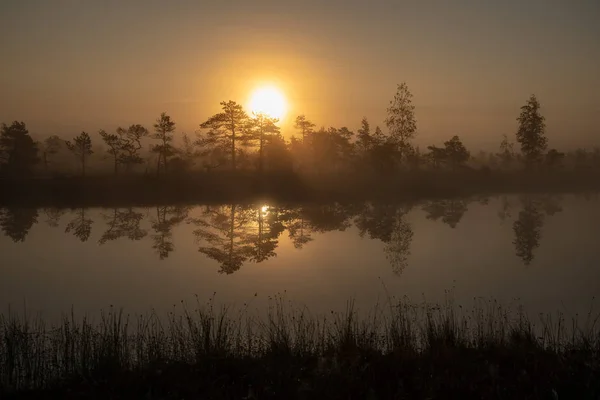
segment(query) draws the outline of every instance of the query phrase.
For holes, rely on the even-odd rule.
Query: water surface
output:
[[[196,294],[203,302],[216,293],[217,301],[262,308],[269,297],[279,293],[319,314],[342,309],[352,297],[363,310],[391,296],[438,302],[446,299],[448,289],[457,303],[470,305],[476,297],[496,298],[504,303],[522,303],[530,315],[542,312],[587,313],[600,291],[600,204],[596,195],[508,195],[504,196],[429,201],[410,204],[378,203],[344,204],[241,204],[73,209],[35,209],[5,208],[0,211],[0,255],[0,304],[53,319],[74,307],[75,312],[93,314],[112,305],[123,307],[130,313],[143,313],[153,309],[164,313],[183,300],[192,302]]]

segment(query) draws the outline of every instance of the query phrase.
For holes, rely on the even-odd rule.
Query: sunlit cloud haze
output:
[[[288,138],[292,133],[292,117],[303,112],[318,125],[357,128],[364,115],[374,124],[383,124],[386,107],[398,83],[406,81],[414,95],[419,132],[416,143],[438,143],[458,133],[469,147],[496,148],[501,134],[514,134],[520,105],[534,92],[540,100],[548,125],[548,137],[557,146],[599,144],[600,86],[600,4],[597,0],[419,1],[277,1],[41,0],[1,0],[0,49],[0,121],[25,120],[33,134],[74,134],[82,130],[93,132],[138,122],[149,126],[162,111],[168,112],[177,123],[178,132],[192,132],[207,118],[219,110],[219,101],[232,99],[246,105],[252,90],[263,84],[275,85],[286,95],[288,106],[283,132]]]

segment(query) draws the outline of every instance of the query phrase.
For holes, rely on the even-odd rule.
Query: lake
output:
[[[0,305],[42,316],[51,321],[74,308],[76,314],[94,315],[111,305],[124,308],[128,313],[167,312],[181,302],[205,301],[214,296],[217,302],[263,309],[270,296],[279,295],[318,314],[343,309],[351,298],[360,309],[367,310],[390,297],[442,302],[449,298],[467,307],[481,297],[524,306],[530,317],[542,313],[586,314],[594,306],[593,297],[600,294],[600,202],[597,195],[545,195],[508,195],[427,201],[415,203],[307,204],[276,204],[265,201],[254,204],[171,205],[146,208],[33,209],[3,208],[0,212],[0,253],[2,257],[0,272]]]

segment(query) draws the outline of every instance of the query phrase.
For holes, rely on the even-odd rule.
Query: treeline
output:
[[[520,109],[514,140],[505,135],[499,142],[498,152],[471,154],[458,135],[451,137],[440,146],[431,145],[424,149],[414,145],[417,129],[413,97],[405,82],[397,86],[397,91],[388,108],[384,131],[380,126],[372,127],[367,118],[363,118],[359,129],[355,132],[345,127],[316,129],[316,124],[302,114],[295,119],[295,135],[287,141],[282,135],[276,119],[264,114],[249,114],[235,101],[221,102],[222,110],[199,125],[199,129],[193,138],[187,134],[175,135],[176,125],[169,115],[163,112],[150,129],[140,124],[117,128],[114,133],[99,130],[99,143],[85,131],[70,141],[53,135],[40,142],[33,141],[24,122],[15,121],[10,125],[2,124],[0,135],[0,176],[7,178],[22,178],[40,176],[66,176],[76,174],[87,175],[91,161],[101,162],[105,175],[109,166],[113,175],[140,173],[151,175],[180,174],[191,171],[240,170],[253,170],[261,173],[271,171],[321,176],[340,173],[388,175],[404,171],[427,170],[513,170],[600,169],[600,148],[565,153],[548,146],[545,121],[536,97],[532,95]]]
[[[97,241],[99,246],[118,240],[149,240],[153,251],[160,260],[167,259],[176,248],[173,230],[184,223],[194,227],[192,235],[200,253],[217,262],[221,273],[232,274],[248,263],[260,263],[276,256],[281,237],[286,234],[296,249],[301,249],[310,244],[318,234],[336,231],[344,231],[354,225],[360,236],[381,241],[384,245],[383,250],[394,273],[400,274],[407,266],[415,233],[407,214],[417,208],[424,212],[427,220],[438,221],[453,229],[457,228],[472,203],[488,205],[488,197],[431,200],[419,203],[384,203],[378,202],[293,205],[260,205],[244,204],[208,205],[196,208],[189,206],[167,206],[144,209],[136,207],[117,207],[111,210],[106,209],[99,213],[84,207],[74,209],[46,208],[42,209],[18,207],[0,208],[0,231],[14,242],[24,242],[30,231],[36,223],[44,221],[51,228],[63,228],[66,235],[72,235],[82,242],[90,240],[93,231],[99,231],[98,222],[105,222]],[[561,197],[552,195],[523,196],[516,202],[503,195],[500,200],[498,216],[502,222],[513,221],[515,255],[527,266],[534,261],[536,251],[542,241],[542,229],[547,219],[562,211]]]

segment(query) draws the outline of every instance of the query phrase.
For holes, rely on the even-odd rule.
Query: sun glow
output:
[[[250,111],[254,113],[263,113],[270,117],[280,119],[280,120],[284,117],[287,110],[287,102],[282,92],[278,88],[271,86],[267,86],[256,89],[252,94],[249,105]]]

